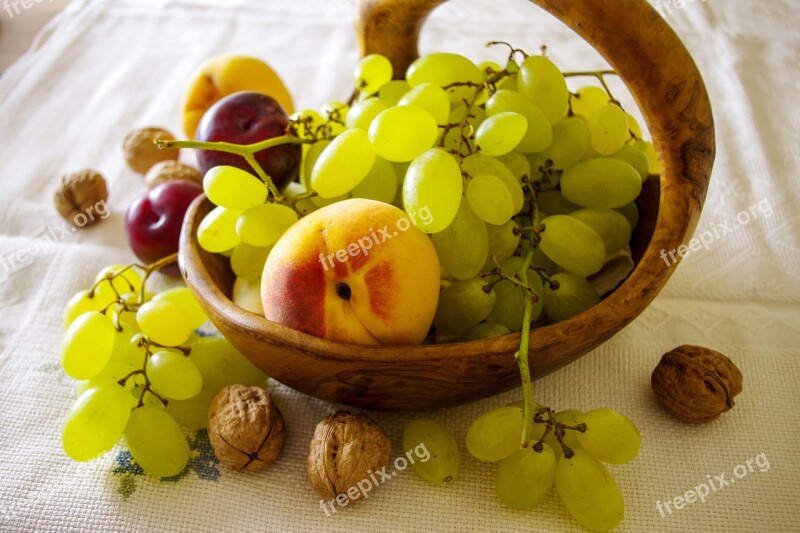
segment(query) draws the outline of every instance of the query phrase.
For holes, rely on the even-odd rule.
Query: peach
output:
[[[349,199],[327,206],[302,218],[283,235],[269,255],[262,276],[261,297],[266,318],[294,329],[336,341],[363,344],[419,344],[426,338],[438,305],[440,269],[436,252],[428,236],[414,226],[406,213],[391,205],[367,199]]]
[[[224,54],[212,58],[200,66],[189,82],[182,104],[182,120],[184,132],[187,138],[194,139],[198,125],[205,111],[222,98],[231,94],[244,91],[254,91],[269,95],[280,103],[286,113],[291,115],[294,111],[292,98],[279,76],[269,65],[257,58],[244,55]]]

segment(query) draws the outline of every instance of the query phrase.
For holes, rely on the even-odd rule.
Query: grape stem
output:
[[[568,72],[563,74],[565,78],[570,77],[593,77],[597,78],[608,95],[611,103],[612,103],[621,107],[620,102],[613,95],[605,80],[605,75],[617,75],[617,72],[612,70],[601,70],[599,71],[588,71]]]
[[[170,148],[184,148],[225,152],[239,155],[247,161],[267,187],[270,193],[277,202],[282,202],[284,198],[271,179],[256,160],[255,154],[273,147],[289,144],[297,144],[312,143],[313,139],[301,139],[293,135],[283,135],[247,145],[224,142],[213,142],[186,140],[154,140],[155,144],[161,149]]]

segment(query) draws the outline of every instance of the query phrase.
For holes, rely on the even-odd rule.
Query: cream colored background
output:
[[[275,384],[274,393],[288,423],[289,439],[283,457],[265,474],[243,475],[224,470],[216,484],[190,475],[175,484],[138,479],[138,489],[127,501],[117,493],[118,479],[111,473],[113,454],[87,465],[70,462],[60,449],[59,431],[75,387],[58,367],[61,308],[72,293],[87,286],[100,266],[133,259],[124,240],[123,219],[126,206],[142,189],[142,180],[124,166],[119,143],[130,128],[156,123],[178,130],[178,105],[183,84],[195,66],[217,52],[238,51],[265,57],[280,72],[301,106],[318,106],[329,98],[345,98],[357,52],[351,24],[352,0],[308,0],[217,3],[78,0],[44,29],[30,51],[0,77],[0,257],[14,253],[60,222],[50,202],[55,180],[63,172],[93,165],[110,180],[112,216],[100,225],[48,245],[22,269],[9,273],[0,267],[0,531],[217,531],[240,530],[269,531],[560,531],[577,529],[553,495],[531,512],[509,512],[492,495],[492,466],[478,463],[463,450],[462,477],[450,489],[433,489],[408,471],[396,477],[362,503],[326,519],[304,477],[304,454],[315,423],[337,408]],[[627,500],[627,516],[620,531],[795,531],[800,529],[799,404],[800,276],[800,201],[797,177],[799,16],[794,1],[709,0],[673,7],[668,19],[693,53],[708,83],[717,121],[718,159],[699,231],[735,218],[737,213],[765,200],[775,211],[714,242],[710,250],[690,255],[652,306],[622,333],[578,362],[534,384],[540,401],[561,408],[615,407],[632,417],[645,438],[640,456],[630,465],[611,468]],[[508,39],[530,50],[549,43],[551,57],[565,69],[601,67],[598,57],[563,26],[523,0],[456,0],[433,13],[421,42],[422,51],[447,50],[465,53],[476,59],[500,59],[503,53],[482,48],[490,38]],[[649,387],[649,374],[663,352],[682,343],[704,344],[727,353],[745,373],[744,389],[735,409],[710,426],[690,427],[668,417],[655,402]],[[730,478],[734,467],[763,452],[769,458],[770,470],[751,474],[708,498],[662,519],[655,501],[672,499],[722,471]],[[517,398],[514,392],[472,404],[425,414],[446,423],[462,443],[467,424],[480,413]],[[373,412],[398,447],[401,431],[412,415]],[[19,17],[33,17],[47,5],[41,3]]]

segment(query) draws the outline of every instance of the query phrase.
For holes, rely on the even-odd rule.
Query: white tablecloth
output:
[[[270,531],[454,530],[556,531],[577,529],[553,492],[540,507],[529,512],[510,512],[493,495],[493,467],[473,460],[462,446],[462,477],[451,487],[438,490],[407,471],[383,485],[369,500],[326,517],[305,478],[305,454],[316,422],[337,408],[273,383],[274,395],[289,425],[286,449],[274,466],[262,474],[238,474],[216,464],[201,434],[194,442],[196,456],[186,474],[178,481],[160,482],[135,473],[121,448],[90,464],[73,463],[62,452],[59,437],[63,417],[74,396],[74,384],[58,366],[62,308],[71,294],[88,285],[101,266],[132,260],[123,232],[124,210],[144,184],[122,161],[120,142],[131,128],[158,123],[179,132],[178,107],[184,83],[196,65],[217,52],[236,51],[264,57],[279,71],[302,108],[346,96],[358,52],[351,23],[354,0],[306,0],[222,3],[83,0],[71,6],[42,32],[30,52],[0,77],[0,254],[4,259],[62,224],[50,199],[60,174],[88,166],[100,169],[110,181],[112,216],[97,227],[50,239],[21,264],[0,268],[0,531],[245,530]],[[795,531],[800,529],[800,419],[798,342],[800,338],[800,201],[797,171],[800,114],[797,110],[800,18],[795,1],[711,0],[690,2],[662,1],[662,8],[695,57],[710,89],[717,125],[718,157],[699,231],[728,225],[734,230],[714,240],[709,249],[689,255],[660,296],[643,315],[619,335],[578,362],[534,384],[540,401],[561,408],[614,407],[632,417],[644,436],[641,454],[632,464],[611,469],[625,495],[627,510],[621,531]],[[553,19],[523,0],[456,0],[433,13],[422,38],[421,49],[464,52],[476,59],[500,59],[505,52],[482,48],[489,39],[505,39],[532,50],[547,42],[551,57],[565,69],[602,67],[597,55]],[[662,353],[685,342],[706,345],[728,354],[744,372],[744,389],[734,410],[712,424],[696,427],[676,422],[656,404],[648,380]],[[770,462],[706,498],[662,517],[657,506],[724,472],[729,480],[738,467],[762,454]],[[425,414],[448,424],[462,444],[467,424],[480,413],[518,397],[514,392],[468,405]],[[372,413],[393,440],[397,454],[403,425],[419,414]],[[737,214],[759,204],[749,222],[736,221]]]

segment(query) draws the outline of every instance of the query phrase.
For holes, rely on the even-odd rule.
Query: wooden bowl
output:
[[[643,113],[661,161],[663,172],[661,180],[650,178],[639,200],[641,219],[632,243],[637,268],[615,292],[591,309],[567,321],[533,330],[530,347],[532,376],[542,376],[572,362],[610,338],[640,314],[662,288],[673,271],[660,256],[661,250],[672,251],[691,238],[702,208],[714,158],[714,128],[709,100],[700,74],[682,42],[645,0],[532,0],[568,25],[597,49],[626,82]],[[234,278],[226,258],[203,251],[196,243],[196,228],[212,205],[199,197],[188,212],[181,237],[180,266],[185,280],[221,333],[255,364],[273,378],[310,396],[363,408],[403,410],[438,407],[486,397],[519,386],[520,380],[514,356],[521,335],[513,334],[494,339],[455,344],[411,346],[363,346],[338,343],[301,333],[242,310],[229,299]],[[363,53],[383,53],[395,63],[395,72],[401,72],[417,56],[416,41],[422,21],[441,0],[366,0],[361,3],[358,27]]]

